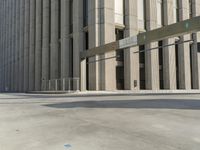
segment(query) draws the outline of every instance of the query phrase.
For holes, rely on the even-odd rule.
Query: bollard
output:
[[[55,91],[59,90],[58,89],[58,81],[59,80],[55,79]]]
[[[63,80],[63,89],[61,90],[65,91],[65,78],[63,78],[62,82]]]
[[[71,79],[69,77],[68,82],[68,92],[72,91],[71,90]]]
[[[51,91],[51,80],[49,80],[49,91]]]
[[[76,90],[78,93],[79,89],[79,78],[76,79],[77,83],[77,90]]]

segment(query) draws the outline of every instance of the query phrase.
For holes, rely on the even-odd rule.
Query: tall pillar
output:
[[[192,80],[193,88],[196,89],[200,89],[200,48],[198,46],[200,42],[200,32],[199,32],[195,34],[193,34],[193,38],[194,42],[192,48]],[[200,16],[200,4],[199,0],[192,0],[192,12],[193,10],[192,15],[193,17]]]
[[[6,16],[6,91],[8,91],[9,87],[9,58],[8,60],[9,56],[8,57],[9,53],[9,1],[7,1],[6,8],[7,9],[6,12],[7,13]]]
[[[152,51],[146,51],[145,54],[145,73],[146,89],[149,90],[159,90],[159,63],[158,50],[154,50]],[[146,18],[147,24],[146,22],[146,27],[148,31],[157,28],[157,7],[156,9],[157,4],[157,0],[150,0],[146,1]],[[158,46],[157,42],[155,42],[153,43],[148,44],[144,47],[147,49],[150,49]]]
[[[4,36],[5,34],[4,39],[4,59],[5,57],[4,62],[4,92],[6,90],[7,84],[7,2],[9,1],[5,1],[4,8],[4,18],[5,16],[4,25]]]
[[[134,48],[129,48],[124,51],[124,77],[125,83],[124,81],[125,86],[125,90],[138,90],[140,89],[139,68],[140,70],[139,61],[139,53],[133,53],[137,51],[138,51],[138,47],[132,47]],[[126,7],[125,14],[125,27],[126,25],[125,32],[125,37],[127,37],[134,36],[138,34],[138,20],[137,16],[138,16],[137,12],[139,8],[137,8],[137,0],[125,0],[125,9]],[[137,81],[137,86],[135,85],[134,87],[134,81]]]
[[[7,6],[7,2],[8,1],[4,0],[4,33],[3,31],[4,36],[3,43],[4,43],[3,50],[4,64],[4,73],[3,71],[4,81],[3,89],[5,92],[6,86],[6,66],[7,68],[6,63],[7,63],[6,60],[6,50],[7,42],[6,44],[7,40],[6,31],[7,21],[6,23],[7,15],[7,11],[6,13]]]
[[[3,90],[1,89],[2,87],[2,24],[0,24],[0,92]],[[3,11],[2,6],[3,4],[1,0],[0,2],[0,18],[2,21],[2,9]]]
[[[7,31],[8,33],[8,45],[7,54],[8,52],[7,59],[7,71],[8,69],[7,74],[8,77],[7,82],[7,87],[8,89],[6,90],[10,91],[11,81],[10,83],[11,79],[11,24],[12,26],[11,19],[11,15],[12,11],[11,0],[8,0],[8,25],[7,23],[8,27]]]
[[[83,1],[79,1],[75,0],[77,1],[73,1],[73,78],[74,78],[73,82],[73,86],[74,90],[79,90],[77,86],[79,85],[79,81],[77,79],[81,78],[80,77],[80,51],[84,50],[83,49],[83,31],[81,30],[83,27]]]
[[[88,0],[88,24],[89,44],[89,48],[93,48],[99,46],[100,46],[100,34],[101,36],[100,29],[100,21],[97,21],[103,16],[98,14],[100,14],[100,5],[98,0]],[[89,58],[89,62],[93,62],[88,65],[89,67],[89,75],[88,73],[89,79],[89,90],[99,90],[99,62],[94,62],[100,58],[98,56],[94,56],[94,57]]]
[[[48,81],[50,78],[50,73],[49,75],[50,67],[50,60],[49,56],[50,52],[50,0],[43,0],[43,16],[42,33],[42,90],[47,90],[47,87]]]
[[[11,9],[13,9],[12,14],[12,32],[11,30],[12,34],[12,45],[11,60],[11,90],[13,93],[14,89],[14,86],[15,82],[14,84],[15,69],[15,27],[16,23],[15,25],[16,13],[16,0],[12,0],[12,4],[13,8]]]
[[[19,70],[19,91],[22,92],[23,92],[23,87],[24,83],[23,85],[24,77],[24,14],[25,4],[25,0],[21,0],[20,3],[20,35],[19,37],[20,41],[19,45],[20,43],[19,56],[19,67],[20,65]]]
[[[8,29],[9,24],[8,26],[9,15],[8,17],[9,11],[9,1],[6,1],[6,14],[5,15],[6,19],[5,34],[5,41],[6,39],[5,44],[5,89],[7,92],[8,88],[8,46],[9,48],[8,44],[9,46],[8,39],[8,31],[9,27]]]
[[[3,76],[4,76],[3,88],[4,92],[6,88],[6,18],[7,20],[6,15],[6,5],[7,1],[5,0],[4,1],[4,30],[3,35],[4,33],[4,37],[3,44],[4,42],[3,50],[4,64]]]
[[[10,9],[11,9],[10,12],[11,10],[10,15],[10,56],[9,54],[10,60],[10,67],[9,72],[10,70],[9,75],[10,73],[9,82],[9,91],[12,92],[12,70],[13,58],[12,60],[13,52],[13,27],[12,29],[13,25],[13,13],[14,9],[13,0],[10,0],[10,6],[11,4]]]
[[[19,26],[20,20],[20,0],[16,0],[16,8],[15,13],[16,11],[16,16],[15,25],[16,23],[15,30],[15,70],[14,85],[15,83],[14,88],[16,92],[18,91],[19,79],[19,32],[20,24]]]
[[[70,56],[69,51],[70,47],[69,44],[70,32],[69,11],[70,4],[69,0],[61,0],[61,79],[67,79],[69,78],[69,54]],[[62,85],[62,87],[65,86],[66,89],[67,85],[66,84],[64,85]],[[75,43],[78,44],[78,43],[79,42]],[[66,82],[64,80],[62,81]]]
[[[106,0],[102,0],[102,1],[100,4],[100,10],[102,14],[104,17],[100,19],[103,19],[100,28],[100,45],[106,44],[111,42],[115,41],[115,32],[114,7],[115,5],[114,0],[109,0],[111,1]],[[100,90],[116,90],[116,61],[115,59],[105,59],[111,57],[117,56],[116,55],[115,51],[111,52],[109,52],[101,56],[100,55],[100,59],[104,59],[106,60],[101,61],[100,64],[100,73],[99,71],[100,77]]]
[[[1,42],[0,40],[1,46],[0,45],[1,50],[1,91],[3,91],[3,67],[4,69],[3,64],[3,22],[4,8],[3,9],[4,5],[4,1],[2,0],[1,2],[0,9],[1,7],[1,12],[0,13],[2,14],[0,14],[2,22],[0,29],[1,31]]]
[[[42,68],[41,64],[42,66],[42,1],[40,1],[36,0],[36,33],[35,37],[36,35],[35,44],[35,89],[36,91],[40,91],[41,89],[41,82]]]
[[[190,47],[189,43],[183,43],[185,44],[180,44],[178,48],[178,52],[179,74],[179,85],[180,89],[184,89],[188,90],[191,89],[191,75],[190,58]],[[180,21],[184,20],[189,19],[189,1],[187,0],[179,0],[180,14],[179,19]],[[190,35],[180,36],[180,41],[185,41],[190,39]]]
[[[57,0],[51,0],[51,41],[50,56],[50,78],[52,81],[59,78],[59,1]],[[52,86],[53,86],[52,90],[55,90],[55,84],[56,83],[52,82]]]
[[[28,91],[28,85],[29,77],[28,79],[29,67],[29,40],[30,36],[29,32],[30,28],[30,2],[29,0],[25,0],[25,15],[24,30],[24,87],[23,91],[26,91],[24,92]]]
[[[115,32],[114,9],[115,3],[114,5],[114,0],[106,1],[108,0],[102,0],[101,2],[97,0],[93,1],[91,1],[93,0],[89,1],[89,24],[88,28],[89,34],[89,48],[94,48],[94,47],[102,45],[115,41]],[[94,62],[89,64],[89,89],[92,90],[116,90],[116,63],[115,59],[108,59],[105,58],[116,56],[115,52],[110,52],[103,55],[93,57],[89,59],[89,62]],[[95,62],[95,61],[99,59],[105,59],[107,59],[99,62]]]
[[[2,69],[4,69],[3,62],[3,20],[4,16],[3,18],[4,12],[4,7],[3,9],[4,4],[4,1],[2,0],[0,2],[0,19],[2,22],[0,25],[0,92],[4,91],[3,90],[3,74],[4,70]]]
[[[5,76],[6,88],[6,92],[8,89],[8,53],[9,41],[8,43],[9,39],[9,33],[8,35],[9,27],[9,23],[8,25],[9,19],[9,1],[7,1],[6,4],[6,50],[5,48],[6,52],[5,50],[6,65],[5,68],[6,66],[5,71]]]
[[[35,18],[36,9],[35,11],[36,0],[31,0],[30,3],[30,34],[29,49],[30,47],[29,52],[29,91],[33,91],[34,90],[35,82],[35,21],[36,23]]]
[[[176,65],[175,50],[175,46],[169,46],[171,47],[167,47],[163,48],[163,73],[164,89],[167,89],[174,90],[177,88],[176,85]],[[172,24],[176,22],[174,15],[174,0],[165,0],[163,1],[164,9],[164,25],[168,25]],[[163,45],[167,45],[175,43],[175,40],[176,39],[173,38],[169,39],[163,40]]]

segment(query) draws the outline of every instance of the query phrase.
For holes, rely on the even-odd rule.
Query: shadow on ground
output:
[[[160,99],[158,100],[113,100],[95,101],[84,101],[72,102],[68,102],[52,104],[44,105],[45,106],[55,108],[63,108],[61,109],[68,108],[125,108],[144,109],[187,109],[196,110],[200,109],[200,100],[194,100],[186,99],[182,100],[178,99]]]

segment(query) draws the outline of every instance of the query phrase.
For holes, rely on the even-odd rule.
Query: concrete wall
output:
[[[86,40],[86,33],[88,33],[88,45],[90,49],[116,40],[115,29],[123,30],[125,37],[136,35],[141,32],[158,28],[161,21],[158,20],[157,0],[148,0],[144,6],[146,18],[144,18],[145,26],[141,26],[141,16],[138,16],[139,9],[137,8],[139,0],[124,0],[124,6],[125,10],[123,15],[122,8],[117,0],[88,0],[88,24],[84,28],[83,15],[83,1],[77,0],[73,0],[73,11],[70,15],[70,0],[45,0],[41,1],[35,0],[0,0],[0,91],[6,91],[19,92],[47,90],[59,90],[80,89],[85,90],[88,82],[88,90],[117,90],[116,75],[116,67],[118,63],[115,58],[116,54],[114,51],[103,55],[99,55],[88,59],[88,74],[85,60],[81,62],[80,57],[80,52],[85,50]],[[160,77],[163,77],[163,85],[164,89],[174,90],[179,89],[200,89],[200,56],[198,48],[198,44],[200,41],[200,36],[198,32],[197,34],[181,36],[179,41],[184,41],[193,38],[195,42],[191,43],[178,44],[178,65],[174,46],[163,48],[162,63],[162,67],[159,66],[159,49],[145,52],[145,85],[147,90],[160,90]],[[139,47],[124,49],[124,59],[123,63],[124,73],[124,90],[140,90],[140,59],[138,51]],[[163,26],[175,23],[174,4],[174,0],[163,0],[163,9],[164,17]],[[189,18],[189,4],[188,0],[179,0],[179,21],[184,20]],[[198,0],[192,0],[192,18],[200,14],[199,8],[200,4]],[[162,40],[163,45],[171,44],[175,42],[175,38]],[[148,44],[144,46],[147,50],[158,46],[158,42]],[[69,32],[72,24],[73,32]],[[160,75],[160,68],[164,70]],[[87,83],[86,78],[89,80]]]

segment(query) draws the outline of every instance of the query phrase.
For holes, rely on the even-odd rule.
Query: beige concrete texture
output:
[[[176,95],[158,95],[104,96],[90,96],[66,97],[66,95],[43,95],[21,94],[5,94],[0,94],[0,150],[14,150],[16,149],[25,150],[29,149],[34,150],[65,150],[64,145],[70,145],[69,150],[109,150],[113,149],[118,150],[131,150],[135,149],[140,150],[186,150],[190,149],[195,150],[199,150],[200,140],[200,102],[199,95],[180,94]]]

